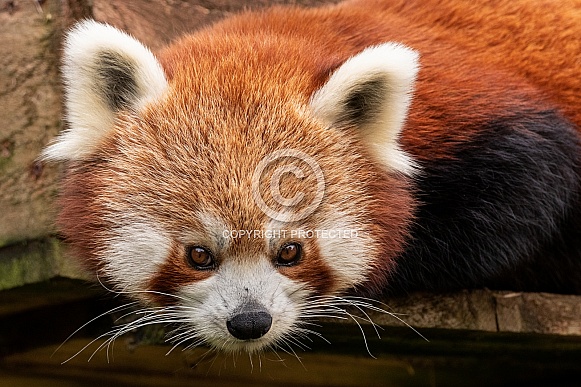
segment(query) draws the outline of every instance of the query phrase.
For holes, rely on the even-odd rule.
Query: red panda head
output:
[[[79,258],[113,288],[150,305],[161,305],[185,328],[186,336],[226,351],[255,351],[280,344],[304,330],[303,323],[313,315],[336,314],[336,296],[353,290],[376,291],[385,282],[404,241],[414,207],[407,181],[415,166],[396,143],[406,115],[417,67],[417,53],[396,43],[374,46],[332,67],[302,45],[257,37],[203,35],[185,38],[167,49],[158,60],[150,51],[128,35],[109,26],[87,20],[72,30],[66,41],[63,72],[66,85],[66,105],[69,128],[45,150],[44,158],[68,163],[62,185],[59,226]]]

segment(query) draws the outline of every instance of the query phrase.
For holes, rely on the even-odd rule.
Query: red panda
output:
[[[349,1],[319,8],[280,7],[237,15],[177,40],[155,55],[135,39],[110,26],[92,21],[80,22],[66,37],[63,62],[68,129],[46,148],[43,158],[67,163],[60,196],[59,228],[78,258],[109,286],[165,313],[166,319],[184,326],[176,341],[189,338],[221,350],[257,352],[270,347],[291,345],[308,333],[309,318],[336,314],[357,299],[419,290],[438,291],[483,287],[536,291],[581,292],[581,145],[578,128],[581,123],[581,16],[578,2],[496,0],[485,3],[457,0]]]

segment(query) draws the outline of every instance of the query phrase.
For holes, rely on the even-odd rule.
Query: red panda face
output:
[[[400,252],[413,207],[405,177],[414,168],[395,141],[397,132],[377,133],[372,121],[381,115],[401,124],[415,70],[415,53],[394,44],[373,49],[340,67],[318,91],[313,85],[318,74],[298,72],[281,84],[281,72],[259,61],[243,66],[207,56],[192,43],[190,58],[181,46],[167,53],[165,72],[148,50],[128,36],[107,26],[85,21],[70,34],[65,59],[68,117],[71,127],[45,152],[45,157],[69,162],[61,196],[60,227],[78,256],[113,288],[148,305],[163,306],[172,320],[184,326],[176,340],[191,339],[227,351],[256,351],[286,343],[308,332],[305,322],[315,315],[335,313],[336,296],[361,286],[377,289],[386,280],[394,256]],[[377,63],[378,50],[386,51],[413,68],[406,73],[401,63],[387,64]],[[403,95],[387,105],[378,95],[399,89]]]

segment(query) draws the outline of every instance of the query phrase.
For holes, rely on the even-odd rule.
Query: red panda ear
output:
[[[81,159],[91,154],[104,136],[113,126],[116,115],[121,110],[133,110],[137,111],[150,101],[160,97],[168,85],[163,70],[154,55],[142,44],[127,34],[108,25],[88,20],[76,25],[68,34],[65,42],[62,69],[65,86],[66,118],[70,126],[43,152],[42,157],[47,160],[72,160]]]
[[[388,43],[369,48],[349,59],[334,72],[325,85],[315,92],[311,98],[311,106],[316,116],[326,124],[338,127],[356,127],[360,132],[363,140],[376,160],[389,169],[411,174],[414,168],[413,162],[399,147],[397,140],[406,118],[413,91],[413,87],[418,69],[418,55],[415,51],[400,44]]]

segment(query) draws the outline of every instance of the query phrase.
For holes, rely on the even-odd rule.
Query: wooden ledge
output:
[[[432,328],[453,330],[458,329],[491,332],[531,333],[581,336],[581,296],[543,293],[518,293],[506,291],[466,290],[455,293],[438,294],[418,293],[402,298],[396,298],[385,300],[386,309],[394,313],[412,327],[419,328]],[[398,319],[385,313],[372,312],[368,314],[374,322],[382,326],[405,326]]]

